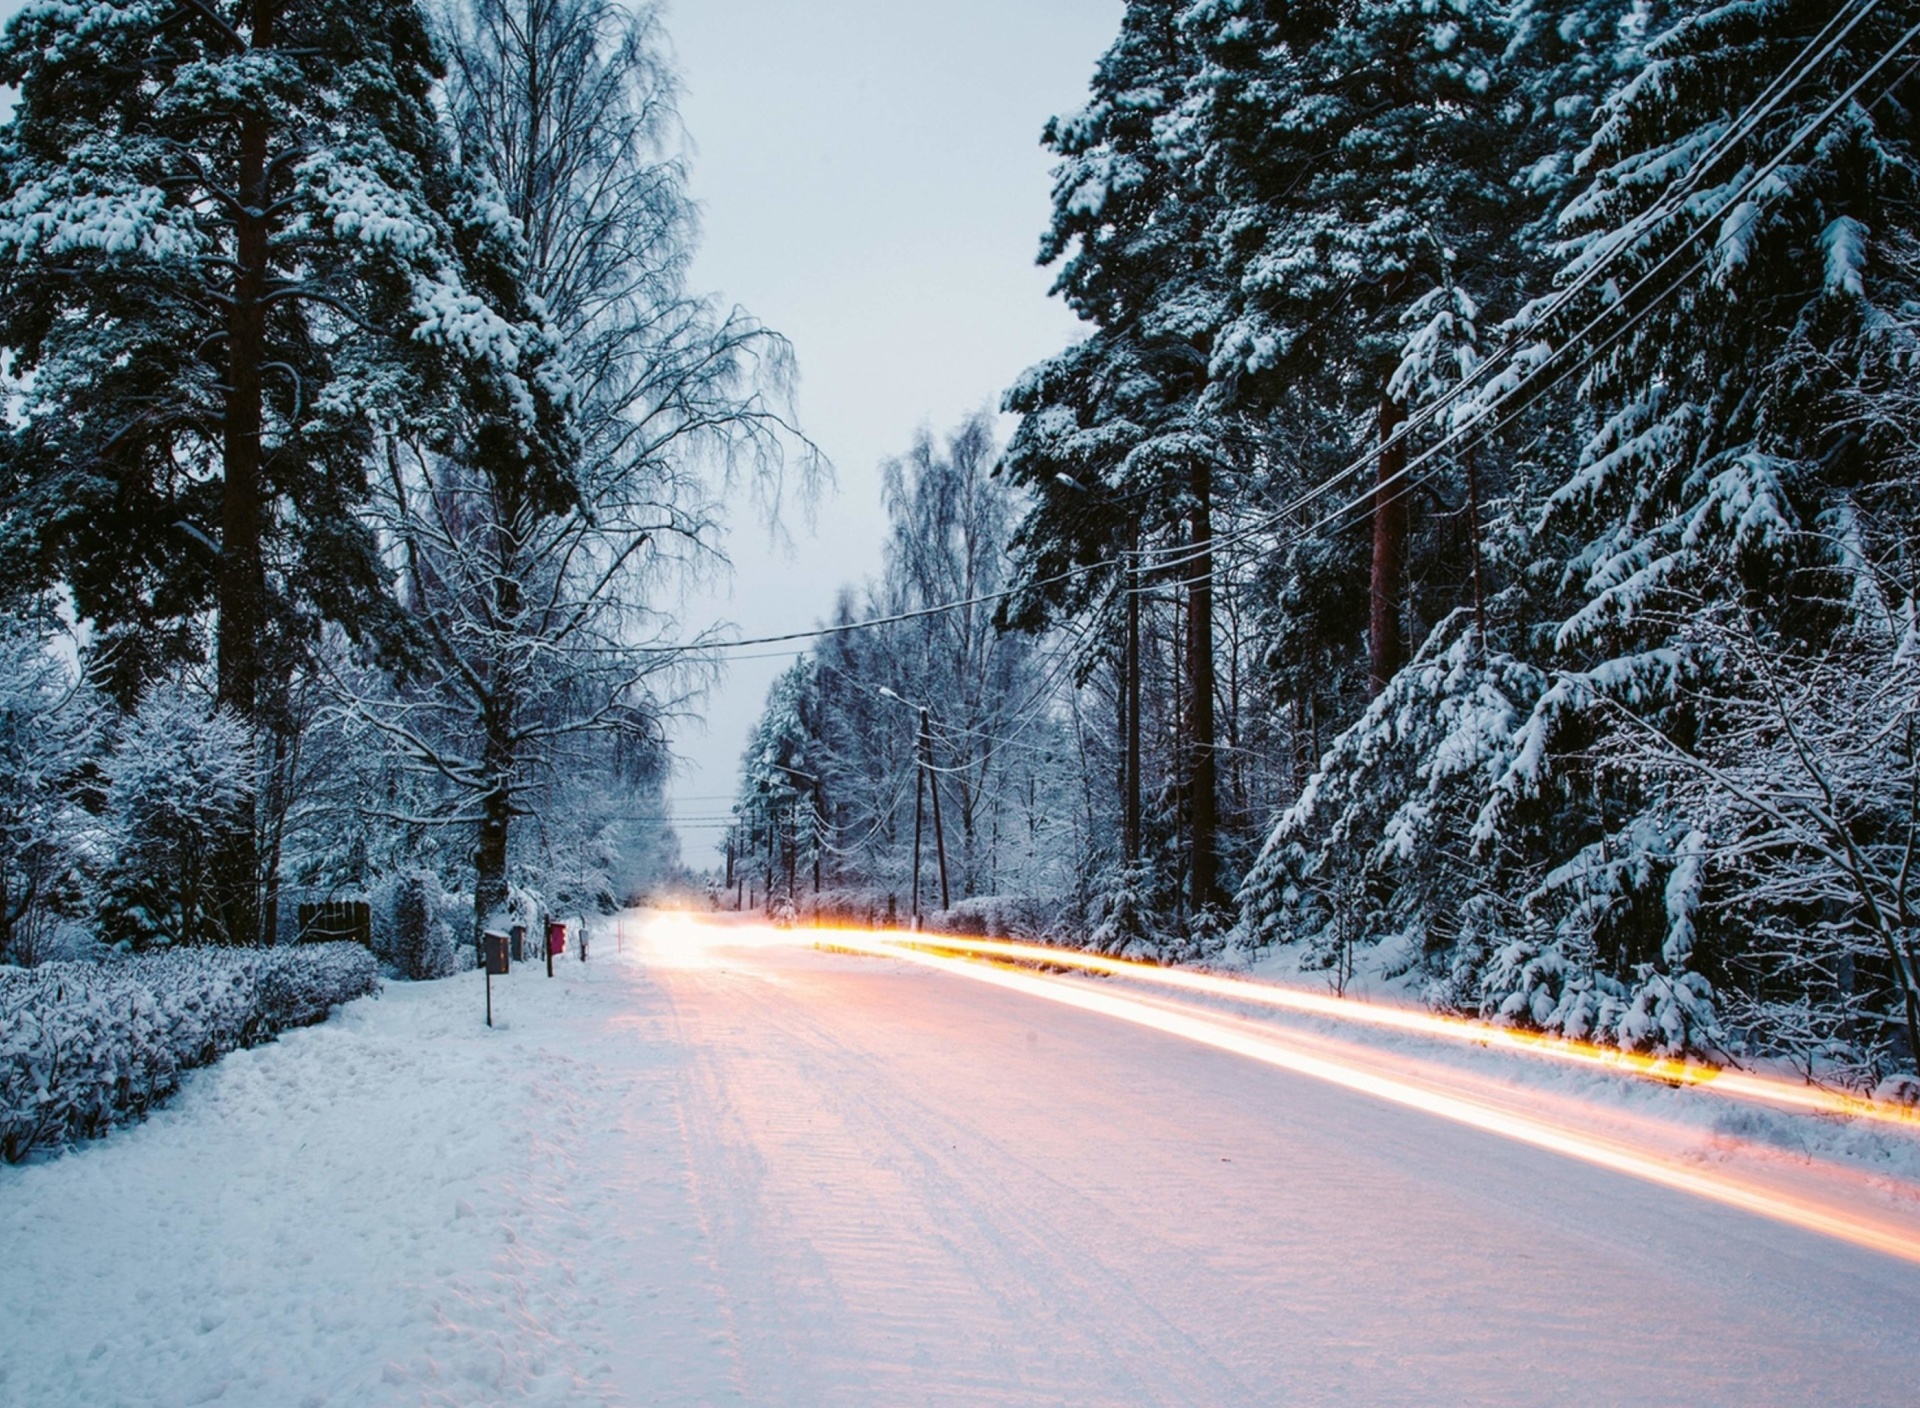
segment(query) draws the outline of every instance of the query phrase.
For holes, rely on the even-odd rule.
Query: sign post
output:
[[[484,968],[486,976],[486,1021],[489,1028],[493,1025],[491,1017],[491,979],[495,974],[506,975],[509,971],[509,936],[495,931],[488,931],[483,934]]]

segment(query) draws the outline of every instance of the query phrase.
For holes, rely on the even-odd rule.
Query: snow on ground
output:
[[[697,1350],[712,1332],[685,1286],[701,1273],[674,1106],[676,1076],[663,995],[628,969],[563,960],[552,983],[532,964],[495,983],[496,1030],[484,1028],[480,974],[421,984],[392,983],[328,1021],[193,1074],[176,1100],[143,1124],[49,1160],[0,1173],[0,1405],[131,1405],[594,1404],[624,1400],[614,1383],[633,1354],[674,1347],[664,1384],[690,1403],[725,1390],[724,1365]]]
[[[1813,1116],[1722,1098],[1709,1089],[1674,1089],[1661,1082],[1555,1063],[1539,1058],[1376,1029],[1357,1032],[1351,1026],[1288,1013],[1282,1025],[1364,1042],[1377,1049],[1404,1053],[1519,1090],[1546,1092],[1582,1101],[1597,1120],[1614,1113],[1650,1118],[1696,1134],[1691,1148],[1703,1160],[1739,1159],[1770,1150],[1780,1160],[1826,1164],[1883,1182],[1888,1198],[1920,1214],[1920,1130],[1897,1129],[1865,1120]],[[1342,992],[1352,1000],[1426,1009],[1418,996],[1425,979],[1411,968],[1411,958],[1389,943],[1361,950]],[[1249,962],[1209,964],[1220,972],[1319,993],[1336,991],[1329,971],[1302,967],[1299,945],[1258,951]],[[1798,1084],[1801,1074],[1783,1063],[1756,1062],[1752,1069]],[[1271,1019],[1273,1012],[1254,1004],[1207,1003],[1239,1014]]]
[[[1920,1372],[1920,1273],[1913,1266],[1134,1026],[898,962],[815,952],[798,943],[632,923],[625,956],[603,934],[584,968],[569,958],[551,983],[531,964],[495,987],[501,1031],[481,1027],[479,975],[408,986],[195,1076],[175,1103],[142,1126],[0,1178],[0,1404],[766,1404],[770,1405],[1073,1404],[1911,1404]]]

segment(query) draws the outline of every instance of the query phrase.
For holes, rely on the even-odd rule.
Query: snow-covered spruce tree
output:
[[[1371,522],[1366,641],[1369,694],[1383,690],[1406,656],[1408,580],[1432,573],[1432,563],[1409,562],[1410,516],[1436,506],[1447,516],[1467,497],[1457,464],[1418,474],[1419,493],[1404,478],[1410,451],[1435,435],[1396,438],[1411,413],[1443,393],[1482,355],[1481,325],[1504,302],[1512,308],[1519,251],[1513,236],[1529,210],[1513,179],[1521,111],[1506,64],[1506,10],[1488,0],[1391,0],[1354,6],[1261,4],[1254,0],[1210,0],[1189,12],[1188,30],[1207,62],[1197,79],[1196,144],[1224,203],[1213,232],[1234,294],[1209,367],[1216,398],[1265,413],[1305,406],[1340,437],[1294,469],[1306,487],[1377,445],[1372,475],[1348,475],[1311,506],[1308,527],[1375,486],[1369,513],[1336,518],[1338,529]],[[1355,554],[1328,554],[1314,546],[1301,554],[1300,568],[1351,567]],[[1423,522],[1428,554],[1464,558],[1460,541],[1439,541]]]
[[[1609,306],[1618,311],[1579,387],[1591,434],[1535,526],[1537,571],[1554,573],[1577,604],[1554,634],[1556,679],[1514,731],[1510,762],[1477,824],[1478,845],[1542,858],[1528,962],[1496,962],[1483,980],[1482,1002],[1503,1008],[1516,999],[1550,1028],[1591,1007],[1594,984],[1748,983],[1780,915],[1677,903],[1675,893],[1714,887],[1719,852],[1696,841],[1741,808],[1695,774],[1684,788],[1656,770],[1612,767],[1614,734],[1649,727],[1689,754],[1710,759],[1750,752],[1769,674],[1727,652],[1725,636],[1679,631],[1679,623],[1735,611],[1782,661],[1848,659],[1850,524],[1906,472],[1884,436],[1862,435],[1850,405],[1864,378],[1909,377],[1914,267],[1901,257],[1920,214],[1901,11],[1845,12],[1836,46],[1805,73],[1793,69],[1809,39],[1836,17],[1828,6],[1768,0],[1692,10],[1644,40],[1645,64],[1607,99],[1581,165],[1591,178],[1559,217],[1569,282],[1598,260],[1613,261],[1562,320],[1535,323],[1548,339]],[[1857,980],[1904,1007],[1915,967],[1885,943]],[[1742,128],[1733,119],[1781,79],[1773,100]],[[1736,836],[1720,828],[1730,876],[1744,863]],[[1777,1039],[1762,1020],[1747,1036],[1764,1049]]]
[[[1071,349],[1025,372],[1004,400],[1022,418],[1005,456],[1005,472],[1033,498],[1014,540],[1020,588],[1004,619],[1032,629],[1070,617],[1092,616],[1107,642],[1123,705],[1124,756],[1138,756],[1139,592],[1162,581],[1180,595],[1184,620],[1179,758],[1173,764],[1183,843],[1168,869],[1184,873],[1188,905],[1196,912],[1220,899],[1213,538],[1219,499],[1230,498],[1239,461],[1234,430],[1202,398],[1224,298],[1206,236],[1218,205],[1192,171],[1187,114],[1198,57],[1183,28],[1180,0],[1135,0],[1126,7],[1120,34],[1097,66],[1087,108],[1049,123],[1044,141],[1061,158],[1054,172],[1053,221],[1041,244],[1041,260],[1061,266],[1054,290],[1097,331]],[[1140,850],[1141,767],[1124,768],[1121,851]],[[1153,549],[1163,549],[1174,565],[1154,572]]]
[[[231,844],[231,832],[241,826],[253,782],[253,736],[239,719],[219,703],[177,685],[150,688],[127,720],[103,766],[108,778],[96,910],[101,938],[135,946],[247,942],[250,936],[233,934],[220,892],[218,866]]]
[[[674,628],[656,604],[662,576],[690,558],[711,558],[717,509],[704,468],[742,464],[761,488],[776,481],[786,446],[798,442],[778,396],[788,369],[786,344],[749,318],[687,293],[684,274],[697,232],[677,150],[674,82],[654,12],[592,0],[475,0],[445,17],[454,70],[449,94],[461,161],[499,195],[498,258],[551,321],[569,394],[567,453],[550,461],[527,453],[501,407],[465,399],[428,431],[402,426],[388,444],[379,513],[401,556],[404,606],[425,644],[417,667],[393,693],[361,699],[362,712],[438,790],[416,820],[472,830],[477,926],[506,904],[515,859],[514,820],[544,806],[570,771],[632,784],[659,753],[662,719],[686,681],[686,657],[647,648]]]
[[[1545,15],[1473,3],[1272,10],[1229,3],[1195,8],[1194,37],[1206,50],[1208,162],[1233,205],[1218,231],[1237,289],[1214,369],[1218,395],[1267,408],[1304,432],[1274,443],[1275,490],[1306,505],[1281,533],[1256,585],[1275,685],[1294,717],[1300,791],[1249,873],[1240,901],[1256,942],[1302,940],[1323,960],[1347,951],[1353,934],[1399,938],[1398,966],[1443,954],[1506,882],[1497,858],[1475,855],[1464,842],[1514,722],[1545,688],[1541,672],[1523,659],[1536,602],[1494,523],[1526,499],[1531,466],[1557,433],[1538,413],[1513,427],[1531,450],[1523,459],[1498,442],[1440,446],[1486,407],[1459,395],[1495,350],[1492,329],[1549,269],[1542,238],[1551,202],[1563,187],[1579,122],[1611,68],[1620,4]],[[1350,720],[1321,756],[1321,729]],[[1401,669],[1403,634],[1417,644],[1413,664]],[[1363,681],[1374,699],[1355,718]]]
[[[817,738],[821,698],[811,663],[803,659],[783,673],[770,688],[766,707],[755,725],[742,758],[740,798],[734,809],[735,868],[758,881],[757,889],[769,913],[793,914],[799,899],[803,874],[820,864],[826,838],[822,824],[825,793],[820,784],[824,755]]]
[[[527,332],[507,321],[469,281],[452,228],[476,204],[450,161],[432,96],[440,69],[413,1],[111,0],[94,7],[33,3],[14,19],[0,48],[0,79],[20,89],[0,162],[0,336],[25,384],[5,446],[7,556],[65,584],[100,636],[102,669],[129,703],[166,663],[199,653],[198,623],[214,609],[219,703],[242,723],[273,725],[274,689],[315,614],[363,631],[382,619],[387,599],[373,534],[358,513],[375,425],[402,423],[448,395],[447,363],[481,365],[530,419],[545,390],[517,380],[514,361]],[[233,825],[221,883],[224,934],[250,942],[260,933],[259,866],[253,828]]]

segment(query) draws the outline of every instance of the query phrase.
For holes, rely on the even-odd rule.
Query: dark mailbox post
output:
[[[487,1025],[491,1028],[491,978],[496,975],[506,975],[509,971],[509,935],[494,931],[486,931],[483,936],[484,967],[486,976],[486,1011]]]
[[[520,962],[525,961],[525,943],[527,932],[527,926],[523,924],[515,924],[510,927],[509,933],[510,939],[510,957],[512,962]]]

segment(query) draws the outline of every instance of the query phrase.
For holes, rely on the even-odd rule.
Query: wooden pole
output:
[[[921,861],[923,826],[923,815],[926,775],[924,758],[916,764],[916,790],[912,871],[912,904],[911,911],[912,927],[916,930],[920,928],[921,906]]]
[[[924,765],[932,801],[932,808],[938,863],[942,912],[950,908],[947,864],[939,793],[933,758],[929,710],[923,705],[921,711],[921,728]]]

